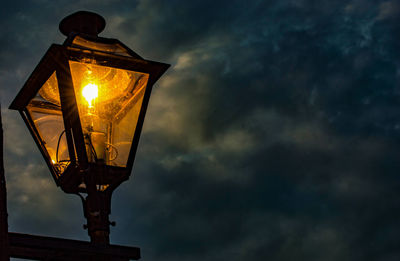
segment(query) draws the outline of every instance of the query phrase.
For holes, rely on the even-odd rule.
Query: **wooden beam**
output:
[[[136,260],[140,259],[140,248],[115,245],[97,246],[90,243],[90,242],[41,236],[24,234],[9,232],[9,245],[10,257],[38,260],[55,260],[59,261],[78,260]]]

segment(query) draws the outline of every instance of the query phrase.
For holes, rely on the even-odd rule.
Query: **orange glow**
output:
[[[86,100],[88,103],[88,107],[91,108],[93,107],[92,103],[94,99],[96,99],[98,96],[98,87],[96,84],[90,83],[83,87],[82,91],[82,95]]]
[[[75,61],[70,61],[70,65],[71,73],[79,115],[86,146],[86,151],[89,162],[103,162],[108,165],[125,167],[128,159],[129,152],[139,115],[149,75],[144,73],[115,68],[101,65],[92,60],[83,60],[79,62]]]

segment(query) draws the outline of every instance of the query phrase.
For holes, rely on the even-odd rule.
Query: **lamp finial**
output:
[[[61,21],[59,25],[59,29],[65,36],[69,36],[71,32],[83,33],[96,36],[104,30],[106,22],[104,18],[98,14],[93,12],[85,11],[78,11],[66,17]]]

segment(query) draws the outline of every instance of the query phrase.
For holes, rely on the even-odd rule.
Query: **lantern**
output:
[[[10,106],[10,109],[18,110],[29,129],[47,164],[56,183],[65,192],[81,195],[85,208],[85,215],[88,219],[89,234],[94,241],[96,234],[103,234],[103,238],[96,241],[108,241],[110,204],[112,191],[122,182],[129,179],[148,103],[153,85],[168,68],[169,64],[145,60],[118,40],[96,36],[105,28],[105,20],[100,16],[90,12],[80,11],[65,18],[60,24],[60,31],[68,37],[63,45],[53,44],[48,50]],[[82,194],[87,194],[85,199]]]

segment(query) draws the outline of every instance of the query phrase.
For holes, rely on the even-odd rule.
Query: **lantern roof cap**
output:
[[[64,36],[69,36],[73,32],[78,33],[82,33],[90,35],[96,36],[104,30],[106,23],[104,18],[98,14],[93,12],[85,11],[78,11],[66,17],[61,21],[59,25],[59,29]]]

